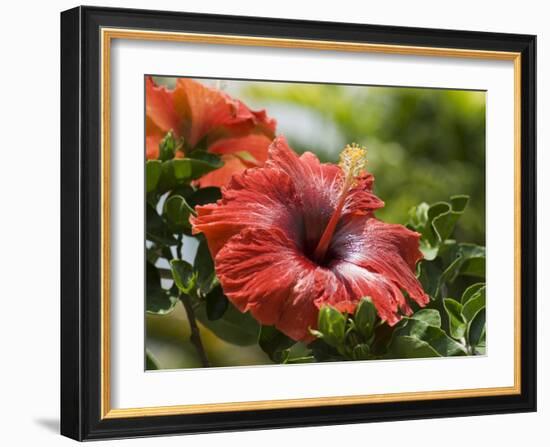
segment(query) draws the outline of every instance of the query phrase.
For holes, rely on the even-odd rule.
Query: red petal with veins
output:
[[[302,228],[300,221],[300,199],[290,177],[284,171],[258,168],[246,170],[242,174],[233,176],[227,188],[222,189],[222,199],[216,203],[196,207],[197,217],[191,218],[194,233],[205,233],[213,258],[229,238],[247,228],[261,228],[265,229],[278,228],[295,240],[299,239]]]
[[[216,186],[220,187],[228,184],[233,174],[241,172],[247,168],[261,166],[267,160],[267,150],[272,140],[263,134],[249,134],[242,137],[227,138],[219,140],[212,144],[209,148],[209,152],[221,155],[224,163],[223,167],[207,174],[200,179],[198,183],[201,187],[212,186]]]
[[[250,311],[253,316],[264,325],[274,325],[285,334],[296,340],[308,340],[312,338],[308,329],[316,327],[318,311],[316,301],[324,302],[330,295],[345,292],[334,274],[316,265],[302,254],[299,248],[278,229],[267,230],[247,228],[229,240],[219,252],[215,259],[217,273],[226,295],[242,312]]]
[[[158,159],[160,150],[159,145],[162,139],[162,137],[158,135],[147,135],[146,138],[146,160],[154,160]]]
[[[151,77],[146,77],[146,136],[155,135],[162,137],[169,131],[173,130],[176,135],[180,134],[180,128],[181,118],[177,113],[174,105],[173,96],[173,91],[161,86],[155,84]]]
[[[179,78],[173,93],[173,97],[175,109],[184,126],[184,135],[187,139],[189,147],[195,147],[204,137],[208,136],[209,144],[220,137],[238,135],[244,135],[258,129],[265,132],[267,136],[273,138],[276,122],[268,118],[265,112],[253,112],[240,101],[234,99],[220,90],[209,87],[191,79]]]
[[[357,305],[361,298],[368,296],[371,298],[381,319],[386,321],[391,326],[395,325],[401,318],[399,311],[409,315],[411,311],[402,293],[396,285],[383,274],[372,272],[366,269],[351,263],[339,261],[330,266],[344,284],[353,302]],[[332,300],[328,300],[325,304],[335,305]]]
[[[388,224],[371,217],[363,216],[344,219],[344,223],[336,232],[332,241],[330,249],[335,259],[343,260],[369,271],[377,273],[381,275],[397,287],[406,291],[412,299],[422,306],[429,302],[429,297],[423,290],[414,273],[416,264],[423,256],[419,249],[419,242],[420,234],[410,230],[401,225]],[[409,309],[400,291],[398,300],[401,310],[408,314]],[[387,320],[391,324],[391,319]]]

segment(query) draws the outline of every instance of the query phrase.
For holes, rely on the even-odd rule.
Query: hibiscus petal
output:
[[[272,139],[262,134],[249,134],[241,137],[225,138],[217,141],[208,147],[210,152],[222,155],[240,153],[240,157],[244,161],[248,158],[253,161],[256,166],[263,165],[267,159],[268,155],[268,149],[271,143]],[[246,156],[248,152],[249,157]]]
[[[162,137],[158,135],[153,135],[149,136],[146,136],[146,160],[154,160],[158,159],[160,150],[159,145],[162,139]]]
[[[226,295],[242,313],[248,311],[263,325],[274,325],[285,334],[296,340],[310,339],[308,328],[316,325],[318,310],[315,304],[316,294],[323,293],[325,284],[315,277],[319,268],[300,253],[292,241],[279,229],[268,230],[260,229],[246,229],[228,241],[215,258],[216,272]]]
[[[173,130],[176,135],[179,135],[180,128],[180,119],[174,107],[173,98],[173,92],[163,86],[157,86],[149,75],[146,79],[146,135],[150,136],[154,135],[161,136],[165,135],[168,131]]]
[[[367,296],[371,298],[381,319],[384,320],[391,326],[395,325],[401,318],[400,311],[408,315],[412,312],[399,288],[383,274],[375,273],[350,262],[338,261],[330,265],[330,269],[335,272],[344,284],[352,298],[352,302],[358,303],[360,299]]]
[[[300,199],[289,176],[280,170],[258,168],[246,170],[242,174],[233,176],[227,188],[222,189],[222,199],[215,204],[210,204],[196,207],[197,216],[191,219],[194,233],[204,232],[211,252],[214,257],[226,241],[246,227],[252,228],[279,229],[296,241],[300,241],[303,227],[299,211],[300,207]]]
[[[355,186],[348,192],[343,210],[342,211],[342,217],[352,214],[365,215],[370,214],[376,210],[384,207],[384,202],[377,197],[372,191],[372,187],[374,182],[374,177],[370,174],[365,174],[357,179]]]
[[[271,141],[269,138],[261,134],[250,134],[242,137],[228,138],[217,141],[208,148],[209,152],[220,154],[224,163],[223,167],[207,174],[200,179],[198,183],[201,187],[212,186],[222,187],[228,184],[232,176],[243,171],[247,168],[260,166],[267,160],[267,151]]]
[[[350,299],[342,283],[334,273],[313,263],[305,257],[290,239],[280,230],[246,229],[226,242],[215,258],[217,274],[222,285],[224,292],[241,312],[250,311],[257,320],[266,325],[274,325],[292,339],[308,341],[312,339],[308,329],[316,327],[319,308],[328,303],[342,311],[353,311],[355,304]]]
[[[173,93],[175,110],[186,127],[183,134],[188,138],[187,144],[191,147],[195,147],[206,135],[210,143],[224,136],[242,135],[257,130],[261,132],[266,132],[267,137],[273,137],[276,122],[268,118],[265,112],[253,112],[240,101],[232,98],[220,90],[209,87],[191,79],[179,78]]]
[[[428,303],[429,299],[415,275],[415,265],[423,256],[419,249],[419,234],[408,229],[401,225],[384,223],[374,218],[366,216],[348,216],[343,225],[337,229],[330,248],[334,257],[348,262],[383,276],[398,287],[407,291],[410,297],[422,306]]]

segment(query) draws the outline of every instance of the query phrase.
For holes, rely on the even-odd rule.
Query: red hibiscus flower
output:
[[[191,79],[178,79],[174,90],[156,85],[151,77],[146,78],[146,159],[155,159],[159,158],[159,144],[170,130],[179,144],[175,156],[182,157],[188,152],[198,148],[220,155],[224,163],[223,167],[202,177],[199,182],[201,187],[225,185],[233,174],[254,166],[260,166],[266,161],[268,147],[274,137],[276,124],[275,120],[269,118],[264,111],[252,111],[240,101],[232,98],[220,90],[208,87]]]
[[[383,223],[372,214],[385,204],[372,192],[374,177],[365,171],[365,150],[354,145],[347,147],[342,154],[340,166],[320,163],[314,154],[306,152],[300,158],[289,148],[284,137],[273,140],[265,167],[250,169],[234,176],[217,203],[197,207],[197,217],[192,219],[194,231],[204,233],[215,261],[216,272],[225,293],[241,312],[249,311],[261,324],[274,325],[293,340],[311,340],[308,328],[315,328],[320,306],[329,305],[343,312],[352,313],[362,297],[370,296],[380,317],[390,325],[396,324],[403,315],[412,313],[403,292],[423,307],[429,299],[415,276],[415,265],[422,257],[419,247],[419,234],[399,225]]]

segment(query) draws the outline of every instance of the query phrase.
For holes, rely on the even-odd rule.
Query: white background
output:
[[[514,62],[370,54],[300,51],[298,64],[295,50],[223,46],[208,46],[184,43],[114,40],[111,51],[112,185],[111,250],[112,400],[112,408],[123,408],[355,395],[361,395],[513,386],[514,232],[514,209],[509,205],[514,193],[514,137],[513,132],[514,102]],[[143,372],[144,333],[143,316],[145,309],[135,303],[144,303],[143,250],[144,216],[143,197],[135,192],[144,190],[143,159],[136,155],[136,148],[143,146],[143,96],[135,93],[143,91],[144,73],[156,73],[236,78],[291,80],[433,87],[447,87],[486,90],[487,120],[487,210],[488,355],[483,357],[463,357],[451,359],[422,359],[402,361],[359,362],[237,368],[222,368]],[[329,380],[344,375],[347,380]]]
[[[74,6],[73,2],[19,2],[3,4],[1,28],[2,67],[0,78],[3,89],[0,98],[3,161],[0,165],[0,189],[2,196],[2,255],[1,259],[3,312],[0,325],[2,353],[0,389],[0,440],[6,445],[67,445],[72,442],[57,435],[59,404],[59,59],[59,11]],[[546,198],[550,188],[550,178],[541,174],[550,168],[550,159],[544,150],[548,143],[548,132],[543,126],[550,121],[548,89],[545,84],[550,60],[547,43],[550,38],[548,23],[549,11],[543,10],[545,1],[479,2],[401,1],[372,3],[340,0],[336,2],[294,1],[261,2],[240,0],[134,1],[104,1],[89,4],[248,15],[358,22],[382,24],[481,30],[538,34],[538,114],[539,229],[547,228],[550,216],[550,205]],[[546,444],[549,438],[547,425],[550,420],[550,393],[543,378],[547,374],[550,356],[545,350],[550,336],[550,325],[541,325],[548,306],[542,301],[549,291],[548,269],[550,241],[541,231],[539,238],[539,412],[535,414],[491,416],[331,427],[223,434],[117,441],[109,445],[160,445],[223,446],[302,444],[306,443],[327,446],[343,442],[392,446],[405,442],[410,446],[523,445],[530,442],[537,446]]]

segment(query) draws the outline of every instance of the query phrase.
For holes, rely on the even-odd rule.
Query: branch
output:
[[[185,309],[190,326],[191,331],[190,340],[194,346],[199,356],[201,363],[203,367],[209,367],[210,365],[208,358],[201,339],[200,330],[197,324],[195,315],[190,298],[190,297],[180,292],[179,294],[179,298],[183,305]]]

